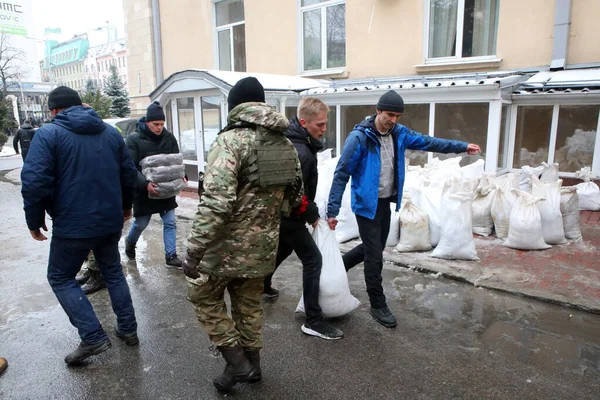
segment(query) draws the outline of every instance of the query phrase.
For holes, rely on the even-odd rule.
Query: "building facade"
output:
[[[290,116],[302,95],[318,96],[331,106],[329,130],[325,140],[327,146],[339,153],[347,134],[358,121],[375,111],[376,99],[388,89],[398,90],[408,104],[402,122],[420,132],[438,137],[461,139],[481,144],[488,172],[504,171],[545,162],[560,162],[563,175],[569,176],[582,166],[590,166],[596,173],[600,172],[600,140],[597,136],[600,112],[600,48],[596,45],[600,35],[592,20],[600,10],[600,2],[592,0],[425,0],[403,1],[377,0],[175,0],[125,0],[127,34],[131,48],[129,67],[130,89],[139,99],[138,116],[152,99],[168,103],[170,125],[181,143],[193,132],[196,160],[188,160],[202,170],[204,152],[211,136],[203,124],[204,112],[221,106],[219,127],[223,125],[224,106],[229,84],[245,74],[283,75],[270,84],[270,102]],[[422,164],[432,155],[410,154],[411,163]],[[215,84],[226,70],[232,74],[225,85]],[[312,81],[287,89],[297,76]],[[273,79],[263,75],[263,85]]]
[[[85,80],[86,78],[84,61],[89,48],[89,42],[86,34],[77,36],[70,40],[60,43],[50,40],[45,42],[45,54],[42,65],[42,79],[54,85],[58,86],[62,85],[67,86],[75,90],[80,91],[85,88]]]
[[[128,81],[127,77],[126,42],[124,38],[116,41],[110,42],[99,46],[91,47],[88,51],[86,58],[85,56],[84,64],[86,80],[91,80],[98,87],[103,87],[110,74],[110,66],[113,65],[117,68],[117,72],[126,86]]]

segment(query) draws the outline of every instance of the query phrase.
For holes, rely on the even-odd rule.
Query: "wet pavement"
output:
[[[342,340],[330,342],[304,335],[300,330],[302,318],[294,313],[301,291],[301,269],[297,259],[291,258],[277,272],[273,283],[282,293],[279,299],[265,303],[263,366],[263,382],[252,385],[241,385],[227,397],[254,399],[597,399],[600,395],[600,316],[473,286],[387,264],[383,275],[389,306],[399,320],[397,329],[385,329],[370,318],[361,266],[354,269],[348,274],[351,291],[363,304],[348,316],[332,321],[346,334]],[[191,306],[185,299],[185,280],[181,272],[165,268],[160,219],[154,218],[139,243],[137,262],[127,261],[121,242],[124,270],[131,289],[138,319],[140,348],[128,348],[112,334],[114,319],[106,290],[91,295],[90,299],[113,343],[112,349],[96,357],[85,367],[67,368],[62,358],[78,344],[77,334],[57,302],[45,278],[49,241],[39,243],[30,238],[24,220],[18,182],[18,171],[0,174],[0,219],[3,223],[0,239],[0,356],[8,358],[9,368],[0,378],[0,399],[216,399],[225,397],[214,390],[210,380],[222,370],[224,363],[209,351],[209,341],[196,320]],[[195,201],[181,198],[178,214],[178,247],[182,250],[182,241],[190,227]]]

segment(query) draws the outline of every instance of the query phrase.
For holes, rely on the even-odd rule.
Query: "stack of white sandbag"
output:
[[[390,207],[391,216],[390,221],[390,227],[388,236],[386,242],[386,247],[396,247],[399,241],[400,235],[401,224],[400,217],[400,212],[396,210],[396,204],[391,202]]]
[[[403,204],[400,213],[400,224],[401,228],[399,241],[396,247],[397,252],[403,252],[426,251],[431,250],[432,246],[430,241],[429,224],[429,219],[427,214],[413,203],[409,197]]]
[[[509,173],[496,178],[496,189],[493,202],[492,200],[491,214],[494,224],[495,233],[498,238],[503,239],[507,238],[509,229],[511,212],[517,201],[517,198],[512,189],[518,189],[520,184],[520,178],[519,174],[513,173]]]
[[[542,218],[536,204],[544,199],[537,197],[520,190],[514,189],[511,191],[518,199],[516,205],[511,211],[510,222],[510,226],[507,239],[504,243],[505,246],[522,250],[538,250],[547,249],[552,247],[545,243],[543,235]]]
[[[543,236],[545,243],[552,245],[562,244],[566,242],[564,231],[562,215],[560,209],[560,204],[562,180],[550,181],[545,182],[532,175],[532,195],[545,201],[538,202],[537,206],[540,213],[542,224]],[[554,176],[558,177],[558,174],[550,176],[551,180]]]
[[[591,171],[589,167],[585,167],[575,173],[576,177],[585,181],[575,186],[579,197],[579,206],[580,210],[600,211],[600,190],[597,184],[591,181]]]
[[[148,197],[152,199],[164,199],[176,196],[181,190],[185,188],[187,184],[184,180],[185,174],[185,168],[183,164],[183,154],[160,154],[146,157],[139,163],[142,169],[142,173],[148,181],[157,183],[156,191],[160,194],[156,195],[148,193]]]
[[[564,231],[566,239],[573,240],[581,240],[582,236],[580,228],[580,221],[579,198],[576,187],[562,187],[561,190],[560,207],[560,211],[562,215]]]

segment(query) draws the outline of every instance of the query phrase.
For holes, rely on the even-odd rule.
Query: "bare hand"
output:
[[[466,151],[469,155],[473,155],[477,154],[481,152],[481,149],[479,145],[473,144],[468,144],[467,150]]]
[[[159,186],[157,184],[153,182],[149,182],[147,186],[147,190],[149,194],[155,195],[159,195],[159,193],[156,188]]]
[[[314,228],[316,228],[319,223],[320,219],[318,217],[317,220],[313,223],[310,225]]]
[[[331,217],[327,219],[328,224],[331,230],[335,230],[338,223],[337,219],[332,217]]]
[[[129,210],[123,210],[124,220],[124,222],[132,218],[132,211],[131,209]]]
[[[30,230],[30,233],[33,239],[34,239],[37,241],[42,241],[47,240],[47,237],[39,230],[41,229],[37,229],[35,230]],[[41,228],[42,229],[47,232],[48,230],[45,223],[44,223]]]

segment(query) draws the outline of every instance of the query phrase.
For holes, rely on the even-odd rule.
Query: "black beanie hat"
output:
[[[404,113],[404,102],[402,98],[399,94],[392,90],[390,90],[381,96],[377,104],[377,108],[378,110],[395,112],[400,113]]]
[[[263,86],[260,83],[255,77],[248,77],[238,81],[231,89],[228,96],[228,111],[230,111],[238,105],[247,102],[265,102],[265,95]]]
[[[68,87],[64,86],[59,86],[50,92],[48,99],[48,110],[59,109],[65,109],[74,106],[81,106],[82,102],[80,97],[78,93],[74,90]]]
[[[149,105],[147,109],[145,121],[147,122],[156,121],[165,121],[166,117],[162,107],[158,101],[155,101]]]

